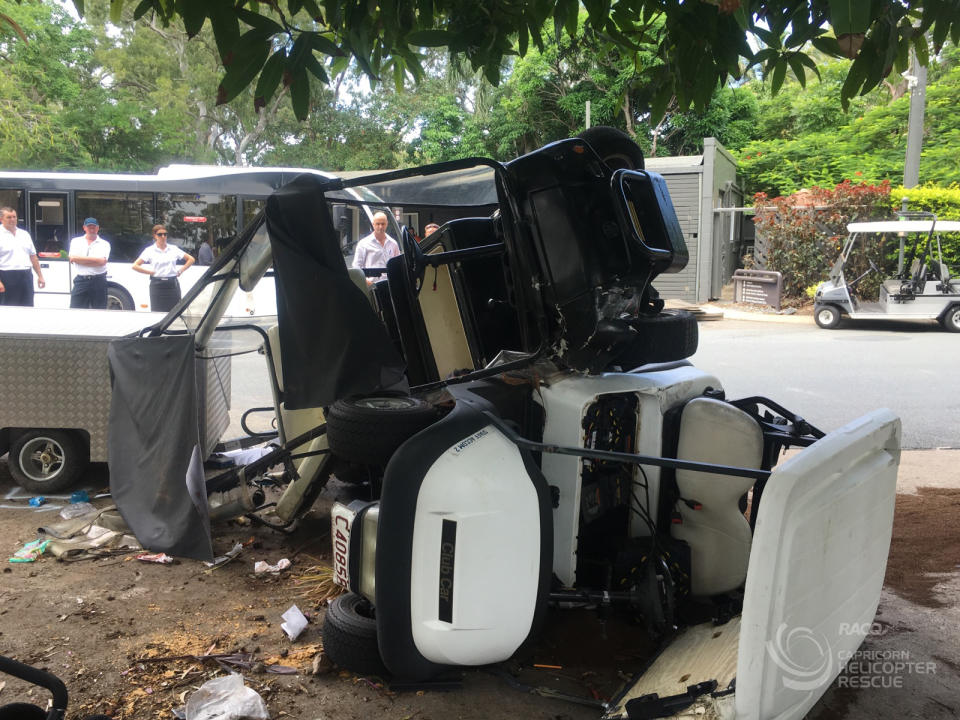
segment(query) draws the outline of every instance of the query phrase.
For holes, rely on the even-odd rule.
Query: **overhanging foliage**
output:
[[[707,104],[715,90],[751,66],[760,66],[776,93],[790,70],[803,83],[818,71],[809,46],[832,57],[854,58],[841,91],[842,103],[877,86],[892,71],[906,69],[911,46],[924,64],[929,50],[924,34],[931,33],[935,51],[950,37],[960,43],[960,0],[780,0],[532,0],[383,0],[373,3],[356,0],[205,0],[111,0],[112,15],[119,20],[125,5],[135,6],[137,18],[153,14],[165,23],[181,18],[189,34],[196,35],[209,21],[226,71],[219,86],[217,102],[227,102],[256,81],[255,106],[264,106],[281,86],[288,88],[296,117],[305,118],[309,108],[309,77],[325,83],[353,59],[374,83],[391,78],[400,86],[408,76],[418,80],[424,75],[419,47],[446,47],[451,54],[462,55],[494,84],[499,82],[504,61],[514,54],[524,56],[532,45],[542,49],[541,27],[551,20],[556,36],[576,33],[581,6],[586,9],[590,31],[623,52],[638,53],[646,44],[655,44],[657,63],[651,75],[649,107],[658,118],[673,100],[681,110]],[[82,15],[85,0],[73,0]]]

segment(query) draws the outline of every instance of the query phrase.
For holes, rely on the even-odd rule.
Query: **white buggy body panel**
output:
[[[411,618],[414,642],[424,657],[438,664],[474,665],[500,661],[513,654],[530,631],[537,603],[538,576],[541,561],[540,518],[537,494],[529,479],[519,449],[493,426],[485,427],[452,446],[433,463],[423,480],[417,501],[413,540],[411,590]],[[444,621],[444,599],[449,599],[448,620]]]
[[[636,393],[639,400],[639,417],[635,453],[658,457],[662,455],[663,429],[663,415],[667,410],[702,394],[708,388],[723,389],[718,378],[690,366],[682,366],[673,369],[644,373],[622,373],[593,376],[571,375],[555,383],[542,386],[534,397],[542,403],[546,417],[543,438],[545,444],[583,447],[585,439],[582,421],[587,410],[600,396],[617,393]],[[581,458],[567,455],[543,454],[542,469],[550,485],[559,488],[559,506],[554,512],[554,573],[568,586],[574,585],[581,492]],[[660,468],[647,465],[644,469],[650,485],[650,509],[655,513],[658,506]],[[648,535],[648,529],[635,512],[631,518],[631,534],[635,536]]]
[[[782,465],[769,478],[760,508],[747,576],[738,655],[736,701],[737,717],[752,720],[802,718],[820,697],[860,645],[876,614],[890,545],[900,451],[900,420],[888,410],[877,410],[834,431]]]

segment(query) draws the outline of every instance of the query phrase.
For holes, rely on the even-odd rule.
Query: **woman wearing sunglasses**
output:
[[[151,311],[168,312],[181,300],[181,291],[177,278],[195,262],[195,258],[174,245],[167,243],[168,234],[164,225],[157,224],[152,228],[154,243],[143,250],[133,265],[134,270],[151,276],[150,283],[150,297]],[[177,265],[182,259],[183,265]]]

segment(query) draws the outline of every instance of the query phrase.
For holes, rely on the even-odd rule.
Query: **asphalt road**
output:
[[[904,449],[960,448],[960,335],[943,331],[939,325],[888,321],[848,321],[835,331],[818,329],[811,318],[794,318],[794,322],[766,322],[726,319],[700,324],[700,346],[692,361],[702,369],[716,375],[731,398],[753,395],[768,396],[827,432],[877,407],[889,407],[902,418]]]
[[[828,432],[871,410],[885,406],[899,414],[903,422],[903,448],[912,449],[947,447],[960,449],[960,335],[943,331],[938,325],[887,321],[848,323],[833,331],[818,329],[811,318],[788,318],[785,322],[726,319],[700,323],[700,347],[691,360],[697,366],[716,375],[731,398],[763,394],[798,414]],[[240,436],[239,409],[272,404],[264,356],[255,353],[234,357],[232,370],[233,422],[225,437]],[[254,429],[268,429],[268,413],[249,419]]]

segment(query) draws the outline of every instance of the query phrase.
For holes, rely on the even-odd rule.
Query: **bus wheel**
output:
[[[117,285],[109,284],[107,290],[107,309],[114,310],[122,310],[131,311],[135,310],[134,300],[130,294],[124,289]]]
[[[39,494],[61,491],[72,485],[80,476],[88,464],[88,453],[82,438],[72,431],[55,429],[30,429],[19,435],[11,444],[8,459],[9,470],[15,481],[26,490]]]

